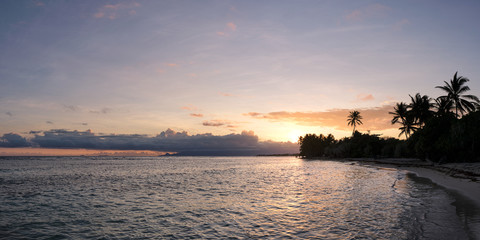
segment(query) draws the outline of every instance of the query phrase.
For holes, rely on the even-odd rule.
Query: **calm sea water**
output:
[[[0,158],[0,239],[24,238],[29,239],[183,239],[187,238],[204,239],[290,239],[480,239],[480,211],[472,202],[425,179],[416,177],[403,171],[331,161],[307,161],[290,157],[169,157],[147,158],[118,158],[61,157],[57,158]]]

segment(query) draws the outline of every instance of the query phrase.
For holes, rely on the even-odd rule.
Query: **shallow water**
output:
[[[471,201],[434,184],[430,181],[395,169],[372,167],[332,161],[307,161],[289,157],[169,157],[147,158],[114,158],[60,157],[56,158],[32,158],[0,159],[0,237],[4,239],[27,238],[36,239],[49,238],[136,239],[157,238],[172,239],[197,238],[246,239],[251,238],[274,239],[284,238],[303,239],[307,238],[334,239],[479,239],[480,211]]]

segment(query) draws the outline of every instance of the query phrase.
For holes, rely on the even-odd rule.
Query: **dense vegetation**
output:
[[[456,72],[453,79],[438,88],[444,91],[446,95],[433,99],[425,95],[418,93],[414,96],[410,96],[411,103],[397,103],[392,114],[392,124],[399,124],[400,136],[405,135],[405,140],[393,138],[386,138],[373,134],[364,134],[354,130],[357,125],[362,124],[360,112],[352,110],[346,122],[354,128],[352,136],[336,140],[331,134],[327,136],[312,134],[308,134],[299,138],[300,150],[300,156],[308,158],[322,157],[339,158],[357,158],[364,157],[373,158],[402,157],[426,159],[436,162],[480,162],[480,101],[476,96],[464,94],[471,89],[464,84],[469,81],[466,77],[458,76]]]

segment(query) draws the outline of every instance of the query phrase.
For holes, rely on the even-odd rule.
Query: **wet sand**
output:
[[[428,178],[433,182],[446,188],[457,192],[471,199],[480,207],[480,163],[459,163],[437,164],[416,159],[344,159],[348,161],[353,161],[362,164],[372,165],[384,167],[388,167],[405,170],[413,173],[420,177]]]

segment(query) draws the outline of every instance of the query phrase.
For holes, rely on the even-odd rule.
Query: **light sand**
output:
[[[480,207],[480,163],[453,163],[440,165],[415,159],[345,159],[349,161],[354,161],[363,164],[368,164],[405,170],[413,173],[420,177],[428,178],[433,182],[446,188],[457,192],[469,198],[475,202],[478,207]]]
[[[420,167],[398,167],[397,168],[409,171],[414,173],[420,177],[428,178],[435,183],[444,187],[455,191],[469,198],[474,201],[480,208],[480,182],[475,182],[471,180],[473,179],[453,177],[449,175],[439,171],[433,169],[429,169]]]

